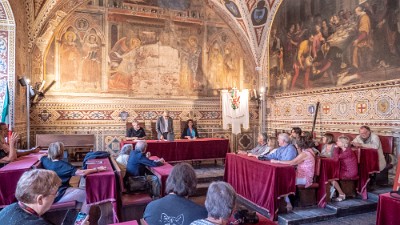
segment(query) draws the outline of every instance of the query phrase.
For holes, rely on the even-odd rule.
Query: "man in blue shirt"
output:
[[[164,164],[165,160],[162,158],[158,160],[151,160],[146,156],[147,144],[145,141],[138,141],[135,146],[135,151],[131,151],[128,161],[127,166],[127,176],[146,176],[147,181],[151,184],[152,194],[154,198],[158,198],[160,195],[160,182],[156,176],[152,175],[147,175],[151,173],[148,172],[146,166],[151,167],[155,167],[160,166]]]
[[[268,159],[273,159],[282,161],[283,160],[288,161],[294,159],[297,155],[297,151],[295,147],[291,144],[289,144],[290,140],[290,138],[288,134],[286,133],[282,133],[278,135],[278,143],[280,147],[278,148],[273,152],[272,152],[265,157]]]

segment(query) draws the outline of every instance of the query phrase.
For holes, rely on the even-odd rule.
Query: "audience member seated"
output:
[[[4,139],[0,139],[1,148],[0,149],[0,168],[6,163],[8,163],[14,161],[17,157],[17,152],[15,147],[15,143],[18,137],[17,133],[13,133],[9,141],[10,141],[10,145],[8,145],[4,143]],[[3,131],[1,129],[0,131],[0,136]]]
[[[335,144],[334,137],[333,135],[329,133],[325,133],[322,138],[322,144],[323,144],[320,156],[325,157],[332,158],[334,150],[336,146]]]
[[[297,127],[293,127],[290,134],[290,143],[293,145],[297,144],[296,143],[296,139],[297,141],[302,134],[302,132],[301,128]]]
[[[297,144],[298,148],[302,151],[297,157],[292,160],[271,160],[272,163],[278,163],[292,165],[297,165],[296,176],[296,185],[305,185],[306,188],[312,185],[315,169],[315,154],[311,147],[312,144],[308,138],[304,136],[302,136],[298,139]],[[288,196],[285,199],[288,205],[287,207],[289,212],[292,208]]]
[[[338,159],[340,163],[340,171],[339,176],[341,180],[351,180],[355,179],[358,175],[358,162],[357,157],[355,153],[350,146],[350,139],[346,136],[339,136],[337,143],[338,148],[334,149],[333,158]],[[338,192],[339,196],[333,200],[338,201],[342,201],[346,199],[346,195],[345,195],[337,181],[332,181],[333,189],[331,189],[331,198],[333,197],[335,188]]]
[[[44,220],[41,216],[50,209],[54,200],[57,195],[57,191],[61,183],[60,178],[52,171],[40,169],[36,169],[25,172],[20,178],[16,186],[15,197],[19,201],[6,207],[0,211],[0,224],[9,225],[50,225],[52,224]]]
[[[128,161],[127,168],[127,172],[126,176],[138,177],[139,176],[145,176],[147,181],[151,184],[151,191],[153,198],[160,198],[160,182],[156,176],[150,175],[150,171],[147,170],[146,166],[151,167],[155,167],[163,165],[165,161],[162,158],[158,160],[151,160],[147,157],[151,156],[148,153],[146,156],[147,147],[147,143],[144,141],[138,141],[135,146],[135,151],[131,151]]]
[[[353,146],[357,147],[368,148],[377,149],[378,151],[379,165],[379,170],[382,171],[386,166],[386,161],[383,152],[382,146],[379,138],[377,134],[372,133],[369,127],[367,126],[361,126],[359,130],[359,134],[352,142]]]
[[[126,167],[128,162],[129,156],[131,152],[133,149],[133,145],[131,144],[125,144],[122,148],[116,160],[120,169],[121,169],[121,176],[124,177],[126,173]]]
[[[213,225],[217,224],[224,225],[228,224],[228,219],[230,218],[235,207],[236,197],[236,193],[232,186],[225,182],[220,181],[211,183],[208,189],[205,204],[208,213],[208,217],[204,219],[197,220],[191,223],[191,225]]]
[[[57,172],[56,173],[62,181],[62,185],[59,187],[57,195],[54,202],[60,203],[74,200],[80,203],[76,207],[81,208],[81,212],[88,213],[89,209],[86,204],[86,191],[83,189],[70,187],[69,182],[72,176],[85,176],[89,174],[104,171],[107,169],[103,166],[91,169],[81,170],[76,168],[68,162],[62,160],[63,155],[64,151],[64,144],[60,142],[54,142],[49,145],[48,150],[48,157],[41,156],[40,160],[43,168],[50,170]]]
[[[186,163],[181,163],[176,165],[175,165],[167,179],[166,184],[166,192],[168,195],[162,198],[148,204],[144,213],[144,219],[149,224],[156,225],[173,224],[188,225],[195,220],[207,217],[207,212],[205,208],[189,200],[188,197],[196,192],[197,179],[195,172],[192,166]]]
[[[265,156],[259,156],[258,158],[262,160],[272,160],[270,159],[279,160],[287,160],[285,161],[291,160],[295,158],[297,154],[297,150],[296,149],[293,145],[289,143],[290,140],[289,135],[285,133],[282,133],[278,135],[278,144],[280,147],[278,148],[273,152]]]
[[[199,135],[197,129],[194,125],[194,123],[192,119],[188,119],[184,129],[181,135],[181,138],[184,139],[195,139],[199,137]]]
[[[133,121],[132,123],[132,127],[127,130],[127,132],[126,136],[129,137],[133,137],[135,139],[145,139],[146,135],[145,131],[144,130],[139,124],[137,121]]]
[[[256,157],[263,154],[264,152],[268,152],[269,150],[268,143],[267,145],[268,139],[267,133],[259,133],[257,139],[257,143],[259,144],[252,149],[253,150],[245,151],[240,151],[237,153],[241,154],[245,154],[251,156],[256,156]]]
[[[258,158],[260,156],[264,157],[269,154],[276,151],[278,147],[278,142],[276,137],[269,137],[267,143],[267,147],[264,152],[263,152],[259,155],[257,155],[250,153],[247,155],[249,156]]]

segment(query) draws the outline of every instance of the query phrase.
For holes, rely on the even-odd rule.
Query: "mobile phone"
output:
[[[87,222],[88,216],[86,213],[81,212],[79,212],[76,218],[74,225],[81,225],[85,224],[86,220]]]

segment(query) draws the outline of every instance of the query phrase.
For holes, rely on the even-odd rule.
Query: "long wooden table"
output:
[[[266,161],[261,161],[253,157],[237,154],[229,153],[226,155],[225,174],[224,178],[229,183],[230,183],[239,195],[268,211],[270,215],[270,219],[277,220],[278,202],[279,198],[289,194],[294,194],[296,190],[295,183],[295,169],[293,166],[280,164],[276,164]]]
[[[201,139],[189,140],[185,139],[172,141],[146,140],[148,146],[147,151],[151,152],[151,154],[163,158],[169,162],[192,160],[219,159],[224,159],[226,154],[230,151],[229,143],[229,139],[211,138],[205,138]],[[121,141],[121,147],[126,144],[132,144],[134,147],[137,141]]]

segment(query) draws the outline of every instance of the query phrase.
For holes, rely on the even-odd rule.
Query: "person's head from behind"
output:
[[[276,137],[269,137],[267,144],[270,148],[271,150],[277,148],[278,146],[278,142]]]
[[[49,210],[57,194],[58,189],[61,184],[61,180],[54,171],[47,170],[41,169],[35,169],[26,172],[21,176],[17,184],[15,195],[16,199],[26,205],[33,209],[39,216],[44,214],[45,212]]]
[[[57,160],[62,159],[64,151],[64,144],[61,142],[53,142],[55,143],[51,143],[48,148],[48,158],[52,160]]]
[[[268,136],[267,133],[259,133],[258,135],[257,142],[262,145],[265,144],[267,144],[268,140]]]
[[[197,181],[196,174],[192,166],[187,163],[180,163],[176,165],[175,165],[167,179],[166,184],[166,193],[173,193],[179,196],[189,196],[195,193],[196,189]]]
[[[287,133],[282,133],[278,135],[278,143],[280,147],[285,146],[289,144],[290,137],[289,136]]]
[[[325,133],[322,138],[322,142],[325,144],[331,144],[335,143],[334,138],[334,136],[330,133]]]
[[[293,127],[291,131],[291,137],[293,138],[297,138],[301,136],[302,132],[301,128],[297,127]]]
[[[127,155],[131,154],[130,153],[133,149],[133,148],[132,144],[125,144],[122,148],[120,152],[120,155],[126,154]]]
[[[235,207],[236,197],[236,193],[232,186],[225,182],[219,181],[211,183],[208,189],[206,198],[205,202],[205,206],[208,212],[208,217],[210,217],[217,220],[221,220],[225,222],[229,219]]]
[[[297,140],[296,143],[296,147],[299,149],[303,150],[307,149],[311,147],[312,140],[308,137],[304,136],[300,136]]]
[[[362,140],[365,141],[370,137],[371,131],[369,127],[367,126],[361,126],[359,130],[359,133]]]
[[[147,148],[147,144],[146,141],[138,141],[135,146],[135,151],[139,151],[143,153],[146,153]]]
[[[336,144],[339,147],[343,149],[347,148],[349,145],[350,141],[349,137],[348,137],[344,135],[340,136],[339,136],[337,141]]]

